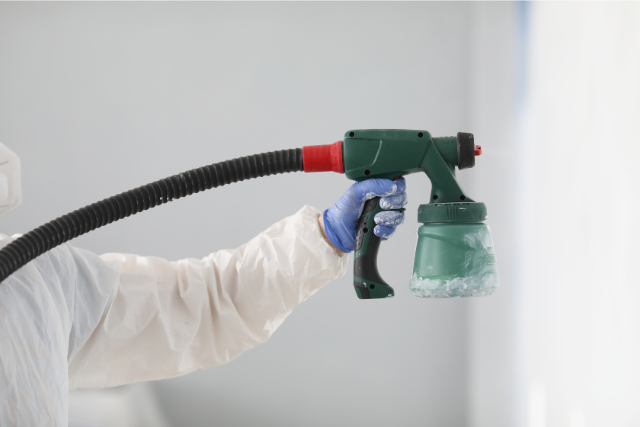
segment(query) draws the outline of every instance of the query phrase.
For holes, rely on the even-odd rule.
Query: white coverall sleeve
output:
[[[345,274],[348,255],[338,256],[324,239],[317,223],[318,210],[305,205],[298,213],[277,223],[237,249],[217,251],[201,260],[189,259],[171,262],[155,257],[120,254],[107,254],[100,257],[108,266],[120,274],[118,289],[91,336],[69,364],[69,389],[108,387],[139,381],[163,379],[185,374],[200,368],[208,368],[228,362],[243,352],[266,341],[295,307],[328,282]]]

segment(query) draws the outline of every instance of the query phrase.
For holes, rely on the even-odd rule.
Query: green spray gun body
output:
[[[347,178],[358,181],[374,178],[395,179],[412,173],[423,172],[428,176],[432,184],[429,203],[419,206],[418,220],[424,224],[418,231],[418,241],[413,276],[409,285],[416,295],[426,297],[477,296],[491,294],[499,286],[493,246],[488,228],[483,222],[486,218],[485,204],[476,202],[465,194],[455,178],[455,168],[464,169],[475,166],[475,156],[481,153],[480,148],[475,146],[472,134],[460,133],[455,137],[434,138],[426,130],[351,130],[346,133],[341,145],[344,171]],[[386,298],[394,295],[394,290],[380,276],[377,266],[377,256],[381,238],[373,234],[375,214],[382,210],[377,197],[367,201],[358,222],[354,258],[354,286],[358,297],[362,299]]]

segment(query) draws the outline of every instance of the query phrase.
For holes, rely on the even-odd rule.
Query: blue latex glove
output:
[[[407,196],[405,191],[406,185],[404,178],[394,181],[383,179],[371,179],[354,184],[343,194],[335,205],[324,212],[323,217],[327,237],[337,248],[346,253],[353,251],[355,246],[356,228],[357,222],[366,201],[377,196],[381,196],[380,205],[381,209],[398,209],[404,207],[407,202]],[[404,223],[404,212],[393,211],[383,212],[378,213],[374,218],[375,223],[374,234],[385,240],[390,237],[398,225]]]

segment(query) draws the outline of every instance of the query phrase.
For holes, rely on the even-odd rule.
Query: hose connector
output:
[[[303,162],[304,172],[326,172],[331,171],[339,173],[344,173],[342,145],[342,141],[338,141],[332,144],[312,146],[307,146],[302,148],[303,156]]]

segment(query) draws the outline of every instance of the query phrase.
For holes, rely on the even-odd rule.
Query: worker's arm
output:
[[[343,275],[347,266],[347,255],[339,255],[326,238],[318,221],[319,211],[310,207],[305,207],[296,214],[277,223],[237,249],[217,251],[201,260],[189,259],[173,262],[155,257],[119,254],[108,254],[101,257],[107,267],[120,273],[119,284],[115,297],[107,307],[94,332],[69,363],[69,387],[107,387],[138,381],[167,378],[226,363],[245,351],[267,340],[294,308],[328,282]]]
[[[115,295],[107,305],[98,324],[90,338],[77,347],[81,347],[69,360],[69,387],[107,387],[137,381],[167,378],[225,363],[268,339],[294,308],[325,284],[346,273],[347,253],[353,250],[356,222],[366,199],[382,195],[381,206],[386,209],[395,209],[406,204],[404,180],[393,181],[372,179],[354,185],[345,192],[337,203],[321,215],[315,208],[305,207],[296,214],[277,223],[238,249],[219,251],[201,260],[189,259],[173,262],[154,257],[118,254],[102,255],[103,267],[119,274]],[[389,212],[394,218],[381,218],[373,232],[387,238],[403,220],[403,213]]]
[[[407,203],[403,183],[366,182],[354,184],[325,215],[307,206],[294,216],[284,219],[236,250],[220,251],[201,260],[190,259],[172,262],[153,257],[117,254],[102,256],[65,244],[48,251],[17,271],[0,285],[0,371],[0,425],[67,425],[67,389],[79,387],[106,387],[142,380],[166,378],[227,362],[242,352],[265,341],[297,305],[329,281],[345,273],[347,256],[340,253],[352,251],[357,219],[366,198],[386,194],[379,204],[386,209],[395,209]],[[375,232],[382,237],[388,237],[402,220],[402,214],[378,219]],[[13,240],[0,235],[0,248]]]

